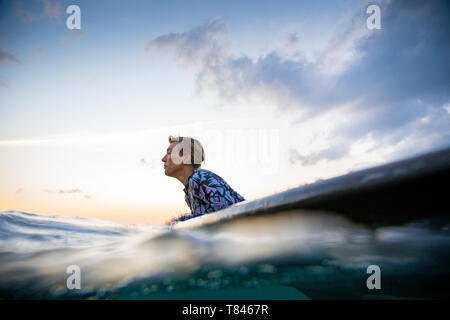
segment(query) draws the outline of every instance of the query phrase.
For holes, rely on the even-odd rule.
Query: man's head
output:
[[[201,163],[203,162],[205,157],[203,148],[200,142],[194,138],[186,137],[177,137],[169,136],[169,146],[167,149],[166,155],[161,159],[164,163],[164,170],[166,175],[173,177],[185,166],[191,166],[195,169],[201,168]]]

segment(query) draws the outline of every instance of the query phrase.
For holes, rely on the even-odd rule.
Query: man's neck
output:
[[[179,174],[177,174],[176,178],[185,186],[186,183],[188,178],[189,178],[194,171],[194,167],[189,165],[185,165],[184,167],[183,165],[183,170],[180,171]]]

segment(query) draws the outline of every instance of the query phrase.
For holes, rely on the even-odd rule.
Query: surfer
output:
[[[220,210],[245,199],[230,187],[226,181],[216,174],[208,170],[201,169],[201,164],[205,158],[205,154],[202,145],[198,140],[188,137],[177,137],[169,136],[169,147],[167,148],[166,155],[161,159],[164,164],[164,171],[166,176],[173,177],[179,180],[184,186],[185,200],[192,212],[173,217],[165,222],[171,224],[176,222],[190,219],[205,214]]]

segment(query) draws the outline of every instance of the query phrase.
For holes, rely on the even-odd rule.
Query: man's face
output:
[[[177,156],[175,153],[171,154],[174,148],[178,143],[179,142],[172,142],[167,149],[166,154],[161,160],[164,162],[164,171],[166,176],[168,176],[173,177],[177,171],[181,170],[181,169],[183,165],[179,160],[174,162],[173,158]],[[177,151],[177,147],[174,152],[177,152],[178,150]],[[177,158],[180,159],[180,157]],[[175,164],[178,163],[180,164]]]

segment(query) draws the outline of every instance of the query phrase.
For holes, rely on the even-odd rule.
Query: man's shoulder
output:
[[[217,181],[223,181],[223,179],[219,176],[213,172],[205,169],[196,169],[193,174],[192,177],[196,182],[201,183],[209,183]]]
[[[211,176],[212,172],[208,170],[204,169],[195,169],[192,175],[192,179],[198,182],[204,181],[205,180],[209,177]]]

